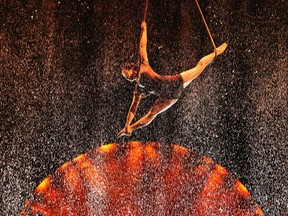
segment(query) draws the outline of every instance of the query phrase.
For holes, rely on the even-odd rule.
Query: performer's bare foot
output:
[[[214,51],[216,55],[216,56],[221,54],[225,51],[227,47],[227,43],[223,43],[223,44],[217,47]]]

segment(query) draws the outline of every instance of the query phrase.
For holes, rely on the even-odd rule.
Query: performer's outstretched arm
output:
[[[141,96],[139,92],[135,91],[134,93],[132,102],[130,107],[129,110],[127,117],[126,123],[124,128],[118,133],[118,136],[127,135],[131,135],[132,131],[130,131],[130,127],[129,127],[131,123],[134,118],[136,112],[140,101],[141,100]]]
[[[141,99],[141,95],[137,92],[134,92],[134,93],[131,105],[128,113],[126,122],[125,127],[129,126],[132,120],[133,120],[137,110],[139,103]]]
[[[141,33],[140,38],[139,51],[140,59],[141,63],[148,63],[147,45],[147,25],[145,21],[144,20],[141,24]]]

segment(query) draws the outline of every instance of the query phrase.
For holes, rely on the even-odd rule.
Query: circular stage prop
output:
[[[178,145],[167,145],[154,142],[142,143],[138,141],[118,144],[110,144],[95,148],[87,153],[81,155],[59,167],[54,173],[43,180],[35,190],[33,200],[26,202],[22,215],[41,215],[46,216],[59,215],[63,216],[68,215],[82,216],[109,215],[191,215],[202,216],[206,215],[223,216],[245,216],[264,215],[254,201],[247,189],[223,167],[217,164],[210,159]]]

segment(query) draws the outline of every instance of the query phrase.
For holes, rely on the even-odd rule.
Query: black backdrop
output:
[[[144,7],[144,0],[137,0],[53,1],[6,1],[1,0],[1,96],[1,134],[0,215],[16,215],[41,180],[65,162],[97,146],[113,142],[122,142],[130,140],[149,141],[156,141],[167,144],[176,143],[194,150],[209,157],[226,168],[242,181],[267,215],[279,215],[287,213],[287,166],[288,114],[287,18],[288,2],[284,0],[273,1],[241,0],[234,1],[224,0],[215,0],[199,1],[218,46],[225,41],[229,44],[227,51],[213,62],[200,77],[193,81],[180,99],[171,109],[160,115],[147,127],[137,131],[129,138],[117,138],[117,133],[123,128],[130,103],[134,86],[127,82],[120,74],[121,65],[127,61],[136,60],[141,21]],[[193,0],[150,0],[147,18],[149,43],[148,47],[150,63],[159,74],[174,74],[193,67],[202,56],[213,51],[212,47],[196,6]],[[143,101],[139,114],[144,114],[156,98],[150,97]]]

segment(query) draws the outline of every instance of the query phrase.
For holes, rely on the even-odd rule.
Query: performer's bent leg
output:
[[[143,117],[133,124],[129,126],[129,130],[132,133],[133,130],[143,127],[147,125],[152,122],[153,119],[159,114],[165,111],[171,107],[178,99],[170,100],[157,99],[153,106],[148,113]]]
[[[217,47],[215,51],[203,57],[197,64],[197,66],[189,70],[185,71],[179,74],[181,75],[183,80],[183,85],[185,89],[191,82],[193,80],[201,74],[208,64],[212,62],[216,55],[219,55],[224,52],[227,46],[226,42],[225,44],[224,42],[221,46]]]

